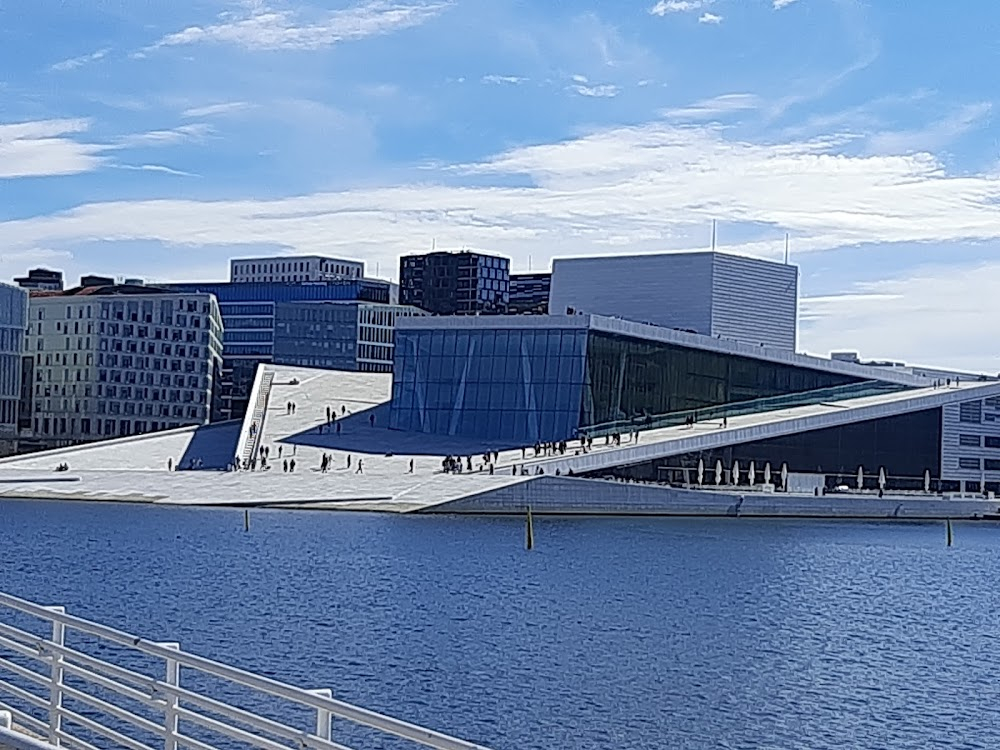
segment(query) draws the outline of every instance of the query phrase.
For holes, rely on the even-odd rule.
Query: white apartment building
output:
[[[324,256],[286,255],[276,257],[233,259],[230,263],[230,281],[236,283],[265,282],[314,282],[364,278],[364,263]]]
[[[21,405],[30,411],[30,429],[22,432],[22,441],[44,448],[207,423],[219,401],[222,343],[222,324],[218,303],[213,295],[174,293],[131,287],[108,287],[73,295],[32,296],[30,300],[25,352],[25,374],[31,381],[30,399]]]

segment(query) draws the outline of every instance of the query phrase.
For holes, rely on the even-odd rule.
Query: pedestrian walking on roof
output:
[[[347,463],[346,461],[347,469],[351,467],[352,458],[350,454],[348,454],[347,457]]]
[[[296,463],[294,459],[290,459],[292,460],[289,463],[289,473],[294,472]]]
[[[279,445],[278,448],[278,458],[280,458],[282,457],[283,447],[284,446]]]
[[[363,462],[360,458],[357,464],[356,473],[357,474],[363,474]]]
[[[341,434],[341,430],[342,426],[340,422],[336,422],[336,432],[339,436]]]
[[[409,464],[409,468],[408,473],[413,474],[414,472],[414,460],[410,458]]]
[[[370,423],[371,427],[375,427],[375,415],[371,414],[369,418]]]
[[[329,423],[331,420],[331,409],[328,405],[326,408],[326,421]]]
[[[284,460],[283,463],[283,472],[286,473],[288,472],[288,460]]]

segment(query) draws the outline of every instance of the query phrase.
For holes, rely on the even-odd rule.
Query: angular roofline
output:
[[[576,329],[584,329],[680,346],[687,348],[733,355],[836,374],[912,387],[925,387],[931,384],[930,379],[918,375],[834,360],[763,346],[755,346],[741,342],[681,331],[660,326],[604,316],[583,314],[574,316],[556,315],[543,316],[499,315],[465,316],[435,316],[407,318],[397,322],[397,330],[426,329]]]

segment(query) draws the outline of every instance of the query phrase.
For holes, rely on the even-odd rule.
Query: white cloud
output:
[[[779,10],[792,4],[799,0],[773,0],[773,7],[775,10]]]
[[[905,153],[917,151],[937,150],[947,145],[963,134],[984,123],[993,108],[987,101],[963,106],[953,113],[922,128],[904,131],[887,131],[876,133],[869,138],[868,145],[869,150],[876,153]]]
[[[186,125],[182,125],[175,128],[152,131],[124,136],[116,142],[115,147],[120,148],[130,148],[173,145],[185,142],[203,140],[213,132],[212,127],[204,123],[193,123]]]
[[[231,102],[225,102],[187,109],[182,113],[185,118],[197,118],[232,114],[238,112],[254,108],[256,105],[243,101],[235,101]]]
[[[516,85],[524,82],[528,80],[527,78],[518,76],[490,74],[482,77],[480,82],[488,84],[503,84]]]
[[[570,251],[586,254],[621,247],[632,253],[701,246],[706,222],[717,217],[735,229],[742,224],[774,228],[774,240],[730,245],[730,250],[780,257],[782,232],[793,231],[797,253],[875,242],[938,242],[1000,239],[1000,177],[987,175],[950,176],[932,155],[847,156],[836,138],[821,138],[777,144],[758,144],[727,139],[727,130],[712,126],[678,126],[655,121],[645,125],[604,130],[563,142],[515,148],[490,160],[438,171],[438,184],[429,170],[424,184],[322,193],[264,201],[159,200],[88,204],[56,215],[0,223],[0,234],[9,248],[71,244],[93,239],[152,240],[176,246],[225,245],[259,242],[305,251],[348,249],[368,253],[388,266],[417,243],[435,236],[442,246],[472,245],[509,253],[516,258]],[[451,186],[445,182],[457,173],[478,186]],[[531,187],[509,187],[512,175]]]
[[[205,26],[193,26],[165,36],[145,50],[201,43],[231,44],[254,50],[314,50],[326,48],[341,42],[385,34],[420,25],[434,18],[450,6],[451,2],[392,2],[388,0],[374,0],[355,7],[328,12],[315,19],[307,19],[290,11],[270,9],[261,3],[254,3],[245,15],[224,15],[219,23]]]
[[[570,87],[571,90],[582,96],[597,98],[612,98],[616,96],[620,93],[620,87],[610,84],[605,84],[589,86],[589,85],[576,84]]]
[[[707,12],[705,12],[698,19],[699,23],[706,24],[714,24],[716,25],[721,23],[723,19],[722,15],[718,15]]]
[[[758,109],[761,105],[761,101],[758,96],[748,93],[731,93],[705,99],[683,107],[665,110],[662,115],[674,119],[697,120],[710,119],[735,112]]]
[[[69,136],[87,131],[90,122],[85,119],[56,119],[20,123],[0,124],[0,178],[77,174],[98,168],[104,161],[100,154],[104,147],[97,144],[82,143]]]
[[[987,302],[1000,284],[1000,262],[988,262],[958,266],[924,266],[881,281],[855,284],[846,294],[801,299],[801,327],[803,343],[812,351],[823,354],[840,349],[858,350],[863,357],[899,360],[914,364],[946,366],[995,374],[1000,370],[1000,359],[995,346],[995,312]]]
[[[174,169],[163,165],[149,164],[135,165],[121,164],[111,165],[115,168],[133,171],[139,171],[154,172],[178,176],[182,176],[193,177],[198,176],[193,173]]]
[[[110,51],[109,47],[90,54],[68,59],[54,64],[50,66],[50,70],[55,71],[66,71],[78,68],[90,62],[94,62],[104,58]]]
[[[660,0],[649,11],[650,14],[662,17],[670,13],[689,12],[701,9],[709,6],[713,4],[715,0]]]

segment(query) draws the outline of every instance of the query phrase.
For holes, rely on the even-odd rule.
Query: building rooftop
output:
[[[142,502],[180,504],[289,507],[406,512],[424,510],[471,498],[484,498],[539,479],[538,470],[547,475],[588,472],[721,446],[873,419],[890,414],[927,409],[964,400],[1000,395],[1000,383],[965,382],[950,388],[931,387],[731,417],[724,428],[718,420],[641,431],[639,443],[605,446],[595,439],[593,451],[582,455],[572,448],[563,456],[535,457],[516,446],[490,445],[455,437],[393,431],[386,429],[391,376],[386,374],[327,371],[267,365],[258,372],[274,375],[260,442],[270,449],[271,470],[250,472],[168,471],[168,460],[185,467],[198,458],[206,469],[222,466],[240,451],[239,441],[248,426],[237,422],[183,429],[0,460],[0,497]],[[478,469],[479,455],[488,449],[500,452],[493,476],[484,471],[458,474],[441,473],[444,456],[471,456]],[[338,411],[341,433],[326,428],[326,407]],[[318,470],[323,453],[332,456],[332,469],[325,475]],[[296,473],[284,474],[280,464],[294,456]],[[56,465],[68,462],[69,472],[54,473]],[[296,403],[296,413],[288,414],[287,403]],[[357,473],[358,460],[363,462],[363,473]]]

